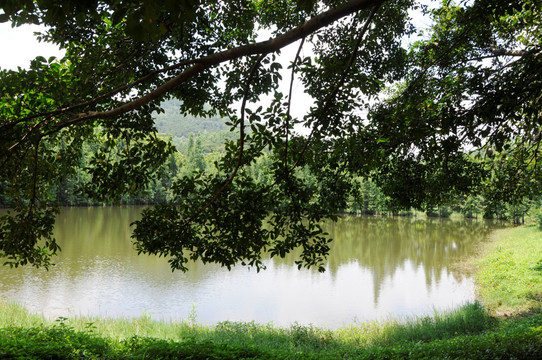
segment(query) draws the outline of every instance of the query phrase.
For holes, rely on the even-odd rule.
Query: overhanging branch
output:
[[[137,99],[110,110],[101,112],[89,112],[79,114],[72,118],[59,122],[54,131],[58,131],[61,129],[87,120],[99,118],[104,119],[115,117],[134,110],[160,97],[209,68],[224,62],[231,61],[242,57],[254,55],[263,55],[274,52],[323,28],[344,17],[352,14],[361,10],[366,9],[382,4],[385,0],[352,0],[341,6],[329,10],[312,18],[303,24],[287,32],[272,39],[265,41],[241,46],[206,56],[194,61],[196,63],[190,67],[147,94]]]
[[[232,183],[242,165],[245,139],[245,108],[250,92],[250,87],[257,70],[265,56],[266,55],[261,55],[256,61],[252,67],[246,82],[244,94],[241,106],[239,151],[236,165],[228,179],[206,204],[194,212],[186,222],[188,224],[213,204],[220,196]]]

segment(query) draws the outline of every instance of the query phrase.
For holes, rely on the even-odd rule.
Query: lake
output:
[[[253,269],[238,266],[229,271],[218,266],[192,262],[187,273],[172,272],[165,258],[137,255],[131,243],[129,224],[140,216],[141,207],[90,207],[86,208],[65,208],[57,220],[55,235],[63,250],[49,271],[27,267],[14,269],[0,266],[0,298],[21,303],[32,312],[44,314],[48,318],[83,316],[124,317],[150,316],[154,319],[173,320],[186,319],[194,308],[198,322],[212,324],[222,321],[253,321],[287,327],[294,322],[332,328],[336,328],[363,321],[412,316],[430,315],[436,310],[448,310],[474,300],[473,279],[453,266],[459,259],[471,255],[476,247],[497,225],[487,221],[471,220],[430,219],[411,217],[376,217],[344,216],[336,223],[328,223],[323,227],[334,238],[325,273],[306,269],[298,270],[294,264],[295,254],[266,260],[267,270],[258,273]]]

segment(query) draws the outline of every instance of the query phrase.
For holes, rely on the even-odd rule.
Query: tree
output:
[[[192,132],[189,137],[186,153],[186,159],[187,163],[185,167],[186,167],[188,172],[199,171],[205,171],[205,163],[203,151],[201,143],[201,140],[199,136],[197,136],[194,142],[194,135]]]
[[[386,101],[378,103],[373,109],[370,134],[379,134],[380,150],[386,153],[388,163],[381,171],[381,183],[402,205],[433,206],[431,202],[474,189],[483,193],[492,201],[521,202],[525,196],[540,195],[540,177],[539,150],[541,130],[542,60],[541,3],[534,1],[503,2],[499,1],[475,1],[467,7],[448,2],[430,12],[435,22],[424,40],[416,42],[410,50],[409,72],[394,94]],[[394,186],[406,180],[419,183],[418,191],[412,192],[412,186]]]
[[[167,0],[137,3],[114,0],[64,1],[60,7],[54,0],[2,0],[0,19],[14,24],[41,23],[50,27],[39,38],[62,46],[67,51],[63,59],[36,57],[29,70],[1,71],[0,144],[0,197],[10,199],[11,212],[0,221],[0,254],[11,264],[46,265],[58,247],[51,233],[58,208],[46,196],[49,189],[79,170],[82,144],[92,144],[98,148],[84,169],[90,180],[81,189],[98,201],[113,200],[145,188],[175,150],[156,134],[151,114],[161,111],[160,102],[173,97],[181,101],[180,111],[193,116],[219,116],[230,119],[228,125],[239,132],[238,140],[225,142],[225,153],[211,171],[177,178],[167,191],[170,201],[145,211],[141,220],[135,223],[134,240],[137,251],[168,257],[172,268],[185,270],[188,258],[220,263],[228,268],[238,263],[261,268],[263,252],[280,257],[299,246],[302,250],[297,266],[317,266],[322,271],[329,241],[318,224],[346,207],[355,177],[373,177],[397,207],[430,208],[446,201],[454,193],[468,194],[482,187],[491,188],[504,169],[519,168],[518,176],[504,177],[507,188],[525,195],[527,180],[538,192],[539,172],[541,61],[541,5],[535,0],[513,2],[482,0],[456,4],[446,1],[431,10],[413,0],[276,0],[183,1]],[[435,21],[424,38],[407,49],[403,39],[416,31],[408,15],[415,9]],[[290,116],[295,99],[292,84],[296,76],[315,102],[303,119]],[[255,180],[249,168],[263,156],[269,156],[272,182]],[[296,42],[299,51],[290,61],[285,79],[277,56],[281,49]],[[513,159],[505,167],[493,166],[495,157]],[[270,34],[270,40],[256,41],[262,28]],[[310,132],[304,137],[295,131],[302,125]],[[311,45],[312,55],[302,55],[302,48]],[[308,182],[301,175],[301,170],[314,174]],[[280,91],[281,80],[289,84],[289,91]],[[260,104],[262,95],[270,95],[270,103]]]

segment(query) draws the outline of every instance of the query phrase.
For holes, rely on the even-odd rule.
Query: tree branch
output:
[[[539,56],[542,52],[539,48],[529,50],[523,49],[493,49],[489,54],[476,57],[465,60],[465,62],[475,61],[479,61],[490,58],[494,58],[503,56],[508,57],[523,57],[529,55]]]
[[[540,53],[540,49],[533,49],[529,50],[521,49],[493,49],[491,53],[495,56],[502,56],[521,57],[526,55]]]
[[[122,91],[127,90],[150,79],[158,74],[177,69],[184,66],[191,65],[197,62],[199,60],[186,60],[167,67],[155,70],[129,83],[116,88],[104,94],[84,102],[69,106],[62,107],[53,111],[42,113],[37,113],[0,126],[0,130],[6,127],[12,127],[22,122],[41,117],[50,117],[73,111],[80,108],[93,105],[104,99],[110,98],[118,94]]]
[[[339,80],[332,91],[327,96],[324,104],[323,109],[327,109],[333,100],[335,96],[344,83],[349,72],[354,62],[362,40],[372,20],[380,6],[382,5],[383,1],[381,1],[374,6],[364,24],[358,37],[348,63],[343,72]],[[307,149],[314,135],[318,130],[315,126],[311,132],[301,152],[299,157],[289,170],[289,172],[293,171],[300,161]]]
[[[41,135],[48,136],[70,126],[93,119],[106,119],[116,117],[134,110],[152,101],[161,97],[180,85],[188,81],[205,70],[221,63],[252,55],[265,55],[278,50],[323,28],[344,17],[364,9],[380,5],[386,0],[351,0],[341,6],[329,10],[313,17],[301,25],[290,30],[285,33],[267,41],[244,45],[206,56],[199,59],[185,61],[167,68],[156,70],[135,81],[120,87],[108,93],[86,102],[54,111],[41,116],[50,117],[68,112],[81,107],[93,105],[106,98],[117,94],[121,91],[147,80],[158,73],[177,68],[184,64],[194,64],[147,94],[139,98],[107,111],[91,111],[77,114],[70,118],[61,120],[56,124],[52,126],[50,131]],[[10,147],[8,151],[12,151],[23,143],[25,139],[21,139]],[[29,133],[35,132],[38,127],[34,127]],[[44,121],[39,121],[40,126]]]
[[[377,11],[383,3],[385,1],[380,1],[372,8],[370,13],[364,24],[358,37],[350,58],[348,63],[344,70],[340,79],[337,83],[333,90],[326,98],[325,105],[321,108],[326,109],[329,105],[340,88],[343,84],[353,64],[362,40],[369,26]],[[313,138],[318,129],[314,126],[294,164],[287,170],[286,175],[287,176],[298,166]],[[266,191],[272,188],[278,183],[278,178],[274,182],[267,187]]]
[[[38,181],[37,176],[38,178],[38,166],[39,150],[39,146],[41,141],[40,137],[37,142],[36,141],[34,156],[35,157],[34,162],[33,170],[32,189],[32,193],[28,210],[27,218],[30,218],[36,205],[37,191]]]
[[[189,219],[185,222],[188,224],[212,205],[227,188],[232,184],[233,180],[237,174],[240,167],[241,167],[242,163],[244,148],[245,133],[244,128],[245,127],[244,123],[246,102],[250,92],[250,85],[259,66],[266,54],[262,54],[256,61],[252,68],[248,78],[247,77],[246,85],[241,107],[240,130],[240,139],[238,159],[235,167],[231,175],[218,191],[214,194],[213,198],[191,215]]]
[[[293,85],[295,74],[295,70],[300,53],[305,41],[303,37],[299,46],[294,60],[292,64],[292,68],[290,82],[288,100],[287,110],[286,117],[286,138],[285,147],[284,166],[287,167],[288,155],[288,146],[289,136],[290,116],[290,112],[292,95]]]
[[[143,96],[137,99],[110,110],[101,112],[88,112],[79,114],[70,119],[60,121],[57,125],[55,131],[87,120],[99,118],[104,119],[115,117],[131,111],[140,107],[164,95],[176,87],[189,80],[206,69],[221,63],[252,55],[264,55],[276,51],[325,27],[342,18],[358,11],[382,4],[386,0],[352,0],[341,6],[329,10],[314,17],[303,24],[272,39],[265,41],[241,46],[231,49],[209,55],[193,61],[193,65],[154,90]]]

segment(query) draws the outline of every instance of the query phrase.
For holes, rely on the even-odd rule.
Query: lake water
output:
[[[474,299],[473,279],[452,266],[458,259],[471,255],[475,246],[497,226],[484,221],[414,218],[370,217],[343,216],[339,222],[327,224],[324,228],[334,238],[325,273],[304,269],[300,270],[294,265],[295,253],[283,259],[267,259],[267,270],[258,273],[253,269],[236,267],[229,271],[218,266],[192,263],[188,273],[172,272],[165,258],[137,255],[131,244],[129,224],[138,218],[141,207],[93,207],[87,208],[66,208],[58,218],[55,233],[62,251],[55,261],[57,265],[48,271],[26,267],[14,269],[0,266],[0,297],[23,304],[32,312],[41,313],[49,318],[82,316],[133,317],[145,315],[155,319],[175,320],[186,319],[194,306],[198,322],[212,324],[222,321],[253,321],[288,326],[294,322],[334,328],[368,320],[431,314],[436,310],[452,309]]]

